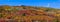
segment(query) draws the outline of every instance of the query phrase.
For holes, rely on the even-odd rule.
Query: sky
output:
[[[16,6],[24,5],[29,6],[40,6],[49,7],[56,8],[60,9],[60,0],[0,0],[0,5],[5,5]]]

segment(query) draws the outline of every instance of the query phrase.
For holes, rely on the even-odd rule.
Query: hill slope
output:
[[[41,22],[41,21],[47,21],[48,20],[48,22],[50,22],[50,21],[53,22],[54,20],[55,22],[60,21],[60,10],[59,9],[54,9],[54,8],[45,8],[45,7],[33,7],[33,6],[0,6],[0,22],[2,18],[2,21],[6,20],[5,21],[10,21],[10,18],[12,21],[15,21],[18,20],[18,21],[20,20],[23,19],[24,21],[26,21],[26,22],[31,22],[32,20],[35,20],[35,21],[39,20]],[[7,19],[8,19],[8,20]],[[56,20],[56,21],[55,20]]]

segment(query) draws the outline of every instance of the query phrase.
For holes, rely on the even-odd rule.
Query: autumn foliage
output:
[[[0,6],[0,22],[23,22],[21,21],[26,22],[30,22],[36,21],[40,22],[38,21],[43,22],[43,21],[46,22],[55,22],[53,21],[58,22],[60,21],[60,10],[59,9],[49,8],[42,7],[38,7],[26,6],[8,6],[4,5],[6,6]],[[32,21],[32,20],[33,20],[34,21]]]

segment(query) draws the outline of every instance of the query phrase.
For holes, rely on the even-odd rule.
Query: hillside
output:
[[[14,22],[20,22],[24,21],[29,22],[37,22],[35,21],[42,22],[60,22],[60,9],[50,8],[44,7],[40,7],[28,6],[23,6],[25,5],[19,6],[13,6],[3,5],[5,6],[0,6],[0,22],[7,22],[8,21],[9,22],[14,21],[12,22],[16,21]]]

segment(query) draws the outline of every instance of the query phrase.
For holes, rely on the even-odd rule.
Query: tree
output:
[[[57,21],[55,22],[59,22],[58,17],[57,16],[56,19]]]
[[[0,6],[0,13],[3,13],[1,12],[6,10],[2,7],[4,6]]]
[[[26,16],[25,12],[23,15],[22,13],[22,16]]]
[[[2,16],[4,15],[0,14],[0,18],[4,17]]]
[[[25,6],[26,5],[20,5],[24,8],[22,9],[26,9]]]

